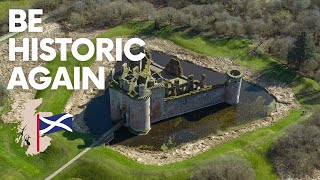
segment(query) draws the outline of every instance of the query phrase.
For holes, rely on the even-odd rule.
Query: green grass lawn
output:
[[[0,19],[6,18],[6,17],[8,14],[9,9],[16,8],[24,8],[28,7],[33,0],[14,0],[16,1],[10,0],[2,0],[4,1],[0,1]]]
[[[77,133],[70,133],[62,132],[50,135],[51,138],[53,138],[52,145],[43,153],[39,155],[35,156],[27,156],[25,153],[26,149],[20,147],[20,144],[15,143],[16,133],[16,124],[0,124],[0,137],[1,141],[0,146],[0,179],[42,179],[48,176],[53,170],[58,168],[63,165],[70,159],[80,152],[84,148],[90,145],[91,141],[90,136],[86,135],[82,135]]]
[[[282,135],[286,128],[302,119],[300,117],[301,111],[293,111],[290,115],[272,126],[254,131],[241,136],[227,143],[200,155],[185,161],[161,167],[149,166],[139,164],[105,147],[97,147],[90,151],[67,169],[60,174],[57,178],[62,179],[69,177],[74,177],[96,179],[107,178],[126,179],[129,177],[143,179],[162,179],[166,177],[173,179],[180,178],[186,178],[190,176],[190,170],[214,157],[231,153],[248,159],[252,164],[259,179],[276,179],[277,177],[266,155],[274,139]],[[247,54],[250,49],[250,41],[241,39],[222,39],[216,40],[200,35],[190,36],[185,33],[168,29],[162,29],[156,32],[152,31],[150,23],[139,23],[133,22],[110,29],[101,34],[99,37],[106,37],[110,38],[120,36],[128,36],[138,34],[146,34],[153,35],[168,39],[179,45],[199,53],[205,54],[211,56],[218,56],[231,57],[237,62],[243,65],[259,71],[265,76],[268,76],[284,82],[291,86],[300,102],[306,107],[319,107],[319,91],[320,87],[319,83],[307,78],[302,77],[288,69],[276,59],[268,55],[262,55],[258,57],[253,57]],[[43,177],[56,169],[74,156],[79,151],[78,146],[84,143],[83,137],[77,134],[72,139],[77,139],[70,141],[60,133],[52,135],[53,140],[52,145],[47,151],[39,156],[33,157],[25,157],[24,150],[14,143],[13,137],[15,136],[14,132],[9,130],[14,125],[2,125],[0,126],[7,131],[0,131],[0,135],[4,143],[0,144],[0,162],[7,162],[5,163],[0,163],[0,175],[11,175],[18,179],[23,178],[32,179],[39,176]],[[47,111],[55,113],[60,113],[73,92],[60,87],[56,92],[49,89],[37,92],[36,98],[43,98],[43,102],[37,111]],[[59,66],[66,66],[72,75],[73,66],[90,66],[93,60],[83,63],[78,63],[70,54],[67,63],[61,62],[57,59],[45,65],[52,72],[51,76],[54,76],[55,72]],[[81,48],[80,52],[85,52],[86,48]],[[35,169],[31,173],[26,168]],[[43,165],[51,163],[49,168]],[[16,176],[12,172],[18,172]]]
[[[289,126],[302,121],[301,115],[301,111],[295,110],[287,117],[272,126],[260,129],[253,132],[247,133],[225,144],[219,146],[204,153],[181,162],[163,166],[149,166],[140,164],[125,157],[116,152],[113,151],[106,147],[96,147],[90,151],[56,177],[56,179],[76,178],[105,179],[177,179],[185,179],[190,177],[192,170],[216,157],[231,154],[245,158],[251,162],[256,174],[257,179],[277,179],[277,177],[266,155],[273,141],[278,137],[282,135]]]

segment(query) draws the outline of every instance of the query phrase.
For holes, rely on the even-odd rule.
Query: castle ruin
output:
[[[147,56],[142,61],[136,62],[124,63],[121,69],[115,69],[112,73],[112,78],[109,82],[109,89],[111,112],[111,117],[114,122],[125,120],[125,124],[132,133],[139,134],[145,134],[149,132],[151,128],[151,124],[163,120],[217,104],[224,103],[234,105],[239,102],[240,92],[242,80],[242,74],[239,70],[233,69],[227,71],[227,78],[225,83],[217,85],[206,85],[206,76],[202,75],[200,80],[195,80],[192,74],[185,76],[179,60],[172,58],[168,64],[164,67],[152,61],[151,53],[147,52]]]

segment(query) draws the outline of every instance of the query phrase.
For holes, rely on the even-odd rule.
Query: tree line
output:
[[[320,57],[319,53],[320,37],[320,0],[270,0],[266,1],[248,0],[102,0],[33,0],[32,8],[43,8],[49,15],[50,19],[61,23],[64,30],[77,30],[90,27],[100,28],[111,27],[120,24],[125,20],[130,19],[145,21],[153,20],[158,27],[170,25],[185,28],[194,33],[205,34],[217,38],[250,38],[254,43],[254,49],[260,52],[266,52],[282,60],[292,68],[301,72],[305,75],[320,81]],[[1,31],[7,31],[6,25],[2,25]]]

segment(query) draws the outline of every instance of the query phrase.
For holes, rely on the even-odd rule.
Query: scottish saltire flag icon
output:
[[[37,150],[39,153],[40,149],[40,134],[49,134],[62,130],[64,130],[72,132],[72,115],[67,113],[64,113],[60,114],[48,117],[41,117],[38,113],[37,116]]]
[[[48,117],[39,117],[40,119],[40,124],[39,131],[40,129],[40,134],[48,134],[56,132],[62,130],[66,130],[72,132],[72,115],[67,113],[63,113],[54,116]]]

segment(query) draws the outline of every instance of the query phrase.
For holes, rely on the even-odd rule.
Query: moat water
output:
[[[221,104],[202,109],[180,116],[171,118],[151,125],[151,129],[147,135],[137,136],[130,133],[126,127],[120,128],[115,134],[115,138],[110,144],[118,144],[150,150],[165,150],[209,135],[215,133],[237,126],[268,116],[273,107],[274,98],[262,88],[250,83],[243,81],[241,89],[240,103],[234,106],[230,106],[226,104]],[[92,134],[98,136],[109,129],[112,125],[110,117],[110,109],[108,92],[107,91],[96,97],[88,105],[85,114],[85,119],[89,128],[92,129]],[[224,83],[227,78],[225,74],[218,73],[185,61],[180,61],[185,75],[194,74],[194,79],[200,79],[202,74],[206,74],[206,83],[214,85]],[[163,66],[168,63],[172,56],[165,54],[156,52],[152,52],[152,57],[155,62]],[[117,64],[118,68],[122,64]]]

